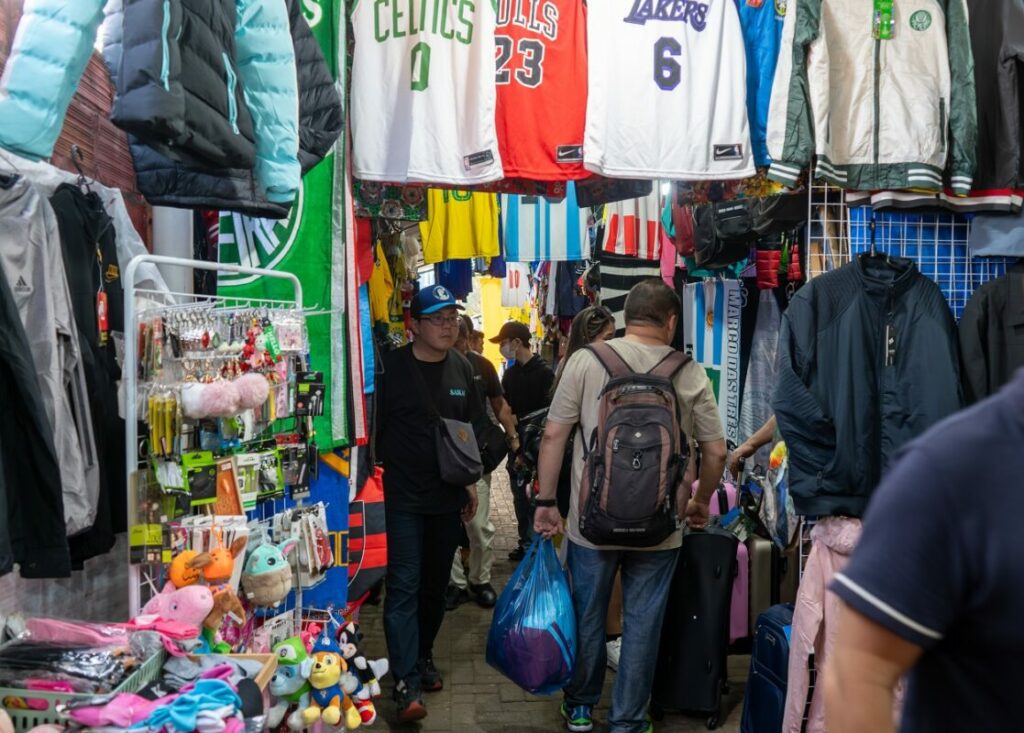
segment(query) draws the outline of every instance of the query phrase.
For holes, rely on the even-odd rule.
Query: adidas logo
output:
[[[24,276],[19,276],[12,289],[15,294],[30,294],[33,290],[32,286],[25,280]]]

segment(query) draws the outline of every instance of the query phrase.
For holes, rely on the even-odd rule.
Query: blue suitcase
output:
[[[794,606],[790,604],[780,604],[770,608],[758,617],[754,637],[751,664],[745,695],[741,727],[741,733],[780,733],[784,715],[788,672],[790,641]]]

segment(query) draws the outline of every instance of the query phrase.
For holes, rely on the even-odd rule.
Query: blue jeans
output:
[[[395,509],[386,504],[388,560],[383,620],[392,674],[396,683],[404,679],[410,689],[419,690],[421,682],[417,661],[430,655],[445,614],[444,594],[447,587],[454,553],[459,541],[460,515],[456,513],[433,515],[416,514]]]
[[[577,622],[578,644],[575,674],[563,692],[569,708],[577,705],[596,706],[600,699],[606,670],[606,618],[616,570],[621,567],[624,619],[620,661],[613,691],[608,723],[611,733],[642,733],[647,727],[646,717],[658,653],[661,630],[670,585],[680,550],[645,551],[592,550],[570,542],[568,549],[568,563]]]

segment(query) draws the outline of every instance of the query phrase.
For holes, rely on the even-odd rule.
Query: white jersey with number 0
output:
[[[492,0],[356,0],[352,15],[355,44],[352,72],[351,111],[354,138],[353,173],[357,179],[391,182],[416,181],[455,184],[477,184],[503,178],[495,125],[495,39],[496,7]]]
[[[584,162],[587,169],[610,177],[689,180],[739,178],[754,175],[746,106],[745,50],[735,0],[604,0],[588,4],[589,87],[584,152]]]

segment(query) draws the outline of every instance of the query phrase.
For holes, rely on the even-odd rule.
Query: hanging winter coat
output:
[[[104,0],[26,0],[0,85],[0,146],[31,159],[49,158],[60,133],[68,107],[91,55],[96,32],[103,17]]]
[[[139,190],[152,205],[234,211],[253,217],[278,219],[288,216],[290,205],[268,201],[258,186],[253,169],[197,166],[174,160],[129,134],[129,139]],[[318,43],[302,14],[300,0],[286,0],[289,16],[290,32],[296,61],[299,102],[299,159],[302,174],[313,168],[329,151],[340,135],[343,125],[341,101],[335,82]],[[111,0],[106,7],[107,17],[103,27],[104,59],[115,82],[121,65],[123,18],[120,0]]]

